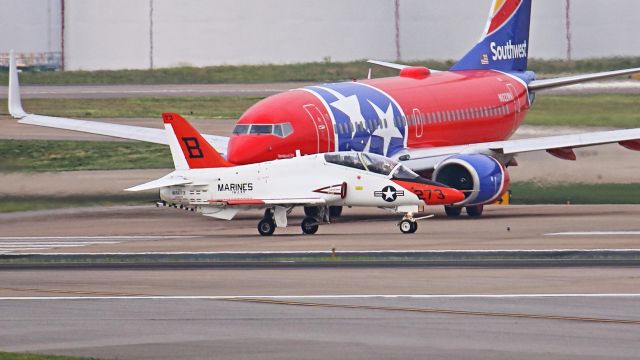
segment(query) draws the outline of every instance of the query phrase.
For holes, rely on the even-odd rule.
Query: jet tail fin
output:
[[[180,170],[204,168],[213,168],[234,166],[225,159],[215,150],[211,144],[202,137],[200,133],[189,124],[186,120],[176,113],[163,113],[162,115],[168,137],[170,147],[172,156],[176,170]]]
[[[470,70],[497,70],[507,72],[523,72],[527,70],[528,61],[529,37],[531,10],[532,0],[493,0],[490,15],[484,32],[479,43],[456,64],[449,70],[453,71]]]

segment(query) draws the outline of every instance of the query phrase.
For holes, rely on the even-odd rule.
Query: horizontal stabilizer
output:
[[[401,70],[410,66],[407,65],[399,64],[381,61],[373,60],[369,60],[366,62],[384,67],[400,70]]]
[[[528,87],[530,91],[542,90],[571,85],[585,82],[605,79],[618,76],[628,75],[636,73],[640,73],[640,68],[631,68],[633,69],[628,69],[613,71],[591,74],[572,76],[552,79],[540,80],[536,80],[529,83]]]
[[[170,186],[183,185],[192,183],[194,181],[186,179],[182,177],[174,177],[170,175],[165,176],[165,177],[155,180],[139,185],[126,189],[124,191],[132,191],[132,192],[148,190],[156,189]]]

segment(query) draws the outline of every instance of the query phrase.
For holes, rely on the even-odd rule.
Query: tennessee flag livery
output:
[[[494,0],[484,34],[478,44],[451,69],[452,71],[488,69],[512,72],[526,72],[529,46],[529,33],[531,10],[531,0]]]
[[[188,160],[186,166],[195,167],[207,165],[206,161],[197,158],[206,140],[226,158],[215,160],[220,164],[250,164],[317,153],[355,151],[389,157],[421,175],[462,191],[465,198],[445,207],[448,216],[459,216],[464,208],[469,216],[481,216],[484,205],[492,202],[509,189],[509,167],[517,164],[516,155],[527,152],[544,151],[563,160],[576,160],[573,148],[615,143],[632,150],[640,150],[640,128],[525,139],[509,140],[534,105],[536,91],[639,72],[637,68],[551,79],[537,80],[535,74],[527,69],[530,46],[529,36],[533,0],[492,0],[489,16],[480,40],[456,64],[446,71],[373,60],[368,62],[397,70],[399,76],[309,86],[270,96],[253,105],[239,118],[231,136],[202,135],[197,141],[187,139],[178,144],[182,150],[191,150],[196,157]],[[16,65],[12,59],[10,73],[9,110],[21,123],[53,127],[165,144],[170,144],[162,130],[97,122],[50,117],[26,113],[21,106]],[[383,199],[391,199],[400,193],[389,188],[376,190]],[[325,185],[336,189],[339,182]]]

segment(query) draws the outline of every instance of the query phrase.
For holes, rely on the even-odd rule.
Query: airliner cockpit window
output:
[[[272,134],[273,130],[273,125],[263,125],[253,124],[250,130],[250,134]]]
[[[283,133],[283,137],[285,137],[293,133],[293,130],[291,124],[287,122],[288,123],[283,123],[282,126]]]
[[[245,125],[239,124],[234,127],[233,134],[237,135],[241,135],[246,134],[249,132],[250,125]]]
[[[271,134],[280,137],[284,138],[293,133],[293,129],[290,123],[282,123],[273,125],[269,124],[239,124],[234,127],[233,134],[236,135],[248,135],[246,134],[258,135]]]
[[[368,153],[361,153],[362,159],[367,169],[372,172],[384,175],[389,175],[393,169],[397,166],[397,162],[385,157],[379,155]]]
[[[342,153],[328,153],[324,154],[325,160],[330,163],[345,166],[362,170],[366,170],[364,165],[361,161],[357,153],[351,153],[346,152]]]

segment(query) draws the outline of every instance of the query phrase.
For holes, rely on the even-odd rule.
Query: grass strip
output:
[[[0,196],[0,213],[27,211],[80,207],[108,206],[125,205],[150,205],[159,199],[158,194],[149,192],[141,193],[127,193],[123,192],[122,194],[97,194],[66,196],[34,196],[30,195],[22,196]]]
[[[355,252],[343,251],[337,252],[335,257],[327,252],[281,253],[183,253],[124,253],[66,254],[9,254],[0,256],[0,265],[106,265],[129,264],[143,265],[148,264],[190,264],[194,265],[201,264],[227,266],[266,265],[264,266],[306,264],[310,265],[325,264],[369,263],[369,265],[384,263],[393,263],[400,264],[409,262],[427,264],[450,263],[474,261],[480,263],[500,261],[505,262],[536,261],[561,261],[565,262],[588,261],[594,263],[606,261],[640,261],[640,252],[634,250],[622,251],[610,250],[590,251],[559,250],[491,251],[454,251],[369,252]]]
[[[511,185],[512,198],[511,199],[512,204],[625,204],[640,204],[640,183],[630,184],[583,184],[579,183],[565,184],[544,184],[529,182],[518,182]]]
[[[297,81],[338,81],[365,77],[370,67],[374,68],[374,77],[380,77],[397,75],[397,70],[387,69],[369,64],[364,60],[348,62],[333,62],[328,58],[323,62],[275,65],[271,64],[259,65],[229,65],[205,67],[183,67],[148,70],[82,71],[48,72],[26,72],[21,75],[21,83],[26,84],[53,85],[78,84],[200,84],[223,83],[255,83]],[[573,61],[529,59],[529,69],[540,74],[557,74],[588,73],[619,69],[640,67],[640,57],[614,57],[612,58],[598,58]],[[410,65],[426,66],[438,70],[447,70],[453,65],[455,61],[420,60],[403,63]],[[8,78],[5,68],[0,69],[0,83],[7,84]]]
[[[22,171],[33,172],[56,171],[91,170],[138,169],[173,168],[173,164],[168,146],[139,142],[80,141],[26,140],[0,140],[0,170],[5,171]]]
[[[568,95],[564,96],[549,96],[545,94],[538,96],[531,110],[525,120],[525,124],[530,125],[561,126],[573,126],[577,127],[586,126],[624,128],[635,128],[640,127],[640,96],[627,94]]]
[[[49,355],[42,354],[24,353],[0,352],[0,360],[97,360],[96,358],[76,357]]]
[[[53,116],[76,118],[160,118],[162,113],[167,111],[176,112],[194,118],[218,119],[223,118],[238,118],[245,110],[263,98],[260,97],[222,96],[220,97],[151,97],[129,98],[79,99],[27,99],[23,101],[24,107],[28,112]],[[5,99],[0,99],[2,106],[1,115],[8,115]]]
[[[167,111],[177,112],[192,118],[214,119],[219,118],[239,118],[243,112],[262,98],[258,97],[231,97],[178,97],[174,98],[162,97],[94,99],[29,99],[24,101],[25,107],[29,112],[54,116],[78,118],[160,118],[162,112]],[[538,96],[525,121],[529,125],[562,126],[586,126],[630,128],[640,127],[640,96],[631,94],[560,95],[543,95]],[[5,100],[0,99],[1,104],[6,104]],[[4,106],[4,115],[8,115]]]

